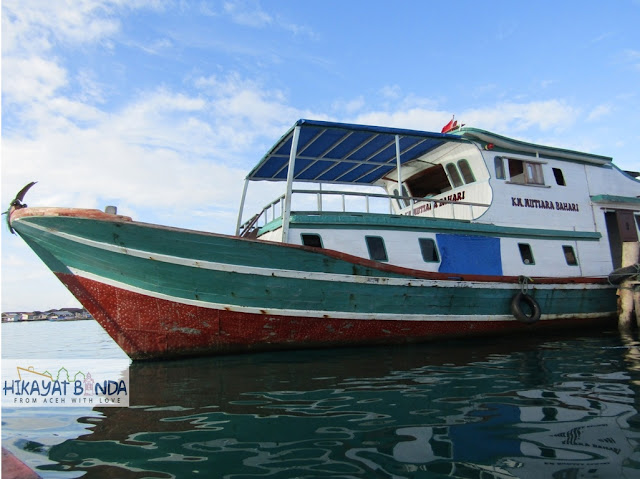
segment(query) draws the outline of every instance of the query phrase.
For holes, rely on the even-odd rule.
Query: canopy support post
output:
[[[297,126],[294,128],[287,175],[287,182],[283,212],[282,225],[282,242],[286,244],[288,236],[291,208],[292,185],[294,176],[295,162],[301,126]]]
[[[249,179],[245,177],[245,181],[241,200],[239,209],[237,222],[236,229],[236,236],[240,235],[240,230],[243,212],[246,196],[248,187]]]
[[[399,139],[400,139],[399,135],[395,135],[396,160],[397,166],[397,173],[398,193],[400,196],[404,196],[403,192],[402,183],[401,164],[400,143]],[[398,205],[400,202],[404,203],[404,200],[397,199]]]
[[[397,168],[397,179],[399,191],[402,196],[402,184],[401,165],[400,146],[399,139],[399,135],[395,135],[396,158]]]

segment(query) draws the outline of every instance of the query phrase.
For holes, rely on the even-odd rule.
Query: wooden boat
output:
[[[235,235],[215,234],[144,223],[107,211],[49,207],[27,207],[22,203],[27,188],[20,192],[10,207],[8,222],[133,360],[271,349],[421,341],[435,338],[543,330],[560,326],[578,327],[616,317],[616,290],[607,276],[621,266],[622,242],[638,240],[640,181],[615,166],[609,157],[522,142],[474,128],[460,128],[443,133],[304,120],[299,120],[265,155],[246,178]],[[249,185],[261,181],[282,182],[284,193],[245,221],[244,207]]]

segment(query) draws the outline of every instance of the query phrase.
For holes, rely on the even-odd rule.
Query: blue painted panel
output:
[[[502,275],[500,244],[499,238],[480,236],[445,234],[435,234],[441,258],[439,272],[466,274],[497,275]]]

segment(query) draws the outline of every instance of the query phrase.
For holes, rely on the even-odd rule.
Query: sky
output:
[[[38,180],[24,201],[31,206],[61,206],[104,209],[106,205],[118,205],[118,212],[140,221],[233,234],[245,176],[264,154],[299,118],[358,123],[438,132],[453,117],[467,125],[527,141],[610,156],[620,168],[640,172],[640,0],[581,0],[521,2],[502,0],[440,2],[421,0],[390,1],[364,0],[310,2],[287,0],[2,0],[2,95],[1,198],[3,211],[23,185]],[[20,238],[1,225],[1,299],[3,312],[80,306]],[[256,211],[277,194],[266,187],[266,193],[248,201],[246,211]]]

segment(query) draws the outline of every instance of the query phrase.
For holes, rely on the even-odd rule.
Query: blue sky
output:
[[[640,0],[537,2],[489,1],[334,1],[316,2],[270,1],[90,0],[62,1],[2,0],[2,204],[6,206],[21,187],[32,180],[39,181],[26,198],[29,205],[102,208],[108,204],[118,205],[119,211],[138,220],[225,233],[233,232],[244,176],[274,142],[300,117],[437,131],[454,115],[465,124],[524,140],[607,155],[623,169],[640,170]],[[2,311],[45,309],[78,304],[19,238],[2,229]],[[247,206],[250,211],[266,202],[263,196]]]

